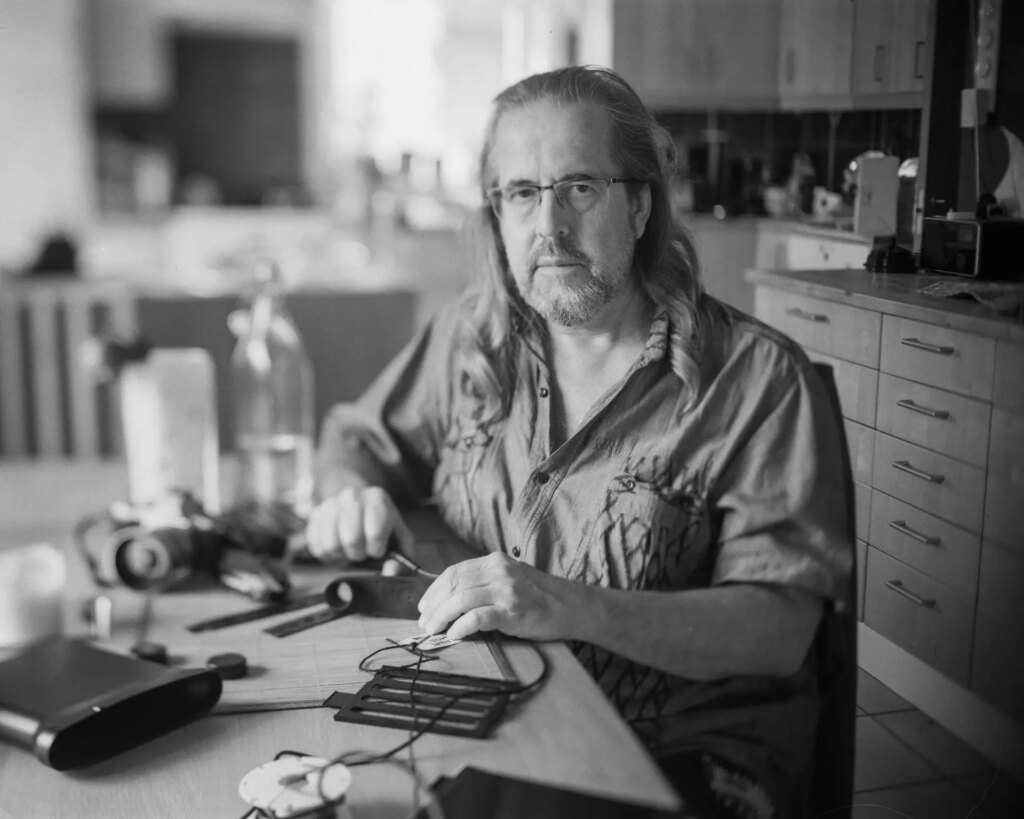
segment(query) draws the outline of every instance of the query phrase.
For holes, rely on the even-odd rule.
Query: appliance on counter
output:
[[[1020,259],[1020,251],[1024,244],[1024,219],[995,218],[988,219],[938,217],[925,217],[922,222],[921,267],[929,271],[982,279],[1024,279],[1024,271]]]

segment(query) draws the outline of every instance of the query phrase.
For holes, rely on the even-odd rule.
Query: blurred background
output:
[[[924,74],[919,53],[907,86],[857,110],[829,111],[817,61],[833,47],[830,31],[805,28],[807,88],[820,99],[785,105],[789,52],[780,38],[797,36],[790,24],[781,27],[779,2],[617,2],[602,0],[3,0],[0,34],[0,130],[4,145],[0,200],[0,266],[9,271],[32,263],[46,239],[63,234],[76,246],[76,268],[85,275],[170,279],[196,288],[220,286],[226,269],[254,243],[284,245],[304,277],[353,277],[373,261],[375,279],[386,273],[407,234],[452,231],[478,200],[472,177],[489,100],[504,86],[529,73],[574,63],[611,64],[634,82],[676,138],[680,159],[678,205],[686,212],[763,213],[765,188],[782,188],[792,179],[797,155],[807,184],[839,192],[849,160],[871,147],[905,158],[918,154]],[[422,269],[415,278],[454,292],[449,270]],[[926,39],[927,3],[911,3],[920,19],[910,21]],[[450,267],[412,242],[416,263]]]
[[[754,302],[745,267],[862,268],[872,239],[854,224],[856,167],[869,152],[888,157],[900,180],[882,180],[898,197],[896,239],[911,248],[921,214],[944,213],[1024,168],[1000,126],[977,128],[980,151],[959,122],[960,96],[973,64],[967,27],[938,47],[933,0],[327,0],[0,0],[0,456],[116,451],[119,446],[105,389],[89,382],[76,357],[84,339],[96,334],[143,335],[158,346],[202,346],[212,351],[221,372],[234,342],[225,320],[248,286],[256,258],[276,257],[317,372],[318,414],[334,401],[354,397],[428,315],[463,291],[475,268],[459,229],[479,200],[474,173],[489,102],[500,89],[530,73],[576,63],[610,65],[631,81],[673,136],[679,159],[672,204],[696,236],[710,292],[750,312]],[[1001,65],[994,105],[1000,121],[1022,132],[1019,4],[1008,4],[1002,39],[973,54]],[[927,198],[922,178],[929,145],[934,156]]]

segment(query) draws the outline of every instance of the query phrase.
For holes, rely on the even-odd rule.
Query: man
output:
[[[335,407],[326,422],[319,455],[323,500],[306,529],[312,552],[322,558],[380,556],[390,537],[411,543],[397,504],[433,496],[448,525],[488,554],[448,568],[419,602],[423,629],[459,637],[490,629],[535,640],[564,639],[688,797],[700,789],[713,815],[797,817],[814,737],[813,671],[808,652],[824,606],[840,602],[853,555],[845,533],[837,432],[824,390],[807,358],[788,339],[702,293],[692,244],[672,223],[668,197],[672,144],[622,78],[605,69],[570,68],[526,78],[497,96],[481,157],[483,273],[476,292],[435,319],[386,370],[357,404]]]

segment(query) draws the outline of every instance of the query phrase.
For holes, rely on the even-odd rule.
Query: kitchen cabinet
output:
[[[929,37],[928,30],[930,0],[905,0],[895,3],[890,0],[856,0],[855,7],[852,91],[857,107],[916,107],[922,105],[925,86],[925,61]]]
[[[877,653],[880,639],[924,666],[903,671],[907,687],[922,685],[921,668],[937,675],[934,686],[955,683],[962,699],[950,697],[950,712],[975,702],[1024,722],[1024,666],[1018,648],[1024,620],[1024,547],[1020,536],[1024,515],[1024,389],[1018,375],[1024,368],[1024,326],[974,305],[922,296],[916,292],[937,277],[872,275],[863,271],[751,271],[747,278],[755,287],[755,314],[801,344],[812,359],[833,364],[858,487],[869,497],[857,497],[857,535],[863,598],[863,624]],[[872,451],[869,460],[863,451],[869,441]],[[898,679],[900,670],[886,669]]]
[[[628,80],[647,103],[659,110],[709,107],[723,110],[777,107],[778,89],[775,81],[778,60],[779,0],[615,0],[612,7],[612,66]]]
[[[931,0],[782,0],[780,34],[778,81],[781,107],[794,110],[831,110],[897,108],[914,108],[923,106],[930,33],[929,29]]]
[[[854,3],[849,0],[782,0],[780,11],[780,42],[778,72],[778,85],[782,107],[789,109],[820,109],[839,110],[852,108],[853,102],[851,92],[851,62],[854,28]]]

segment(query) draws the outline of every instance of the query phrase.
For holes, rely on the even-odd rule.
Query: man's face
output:
[[[523,300],[548,321],[568,328],[605,322],[614,315],[638,287],[631,275],[634,250],[649,215],[649,195],[647,189],[631,204],[624,184],[618,183],[610,186],[606,200],[582,215],[558,202],[552,190],[543,191],[535,210],[522,221],[507,215],[499,221],[510,270]],[[610,119],[605,111],[594,104],[555,105],[546,99],[506,113],[498,123],[492,155],[499,188],[511,183],[548,185],[565,180],[586,178],[605,179],[624,175],[612,158],[610,148]]]

